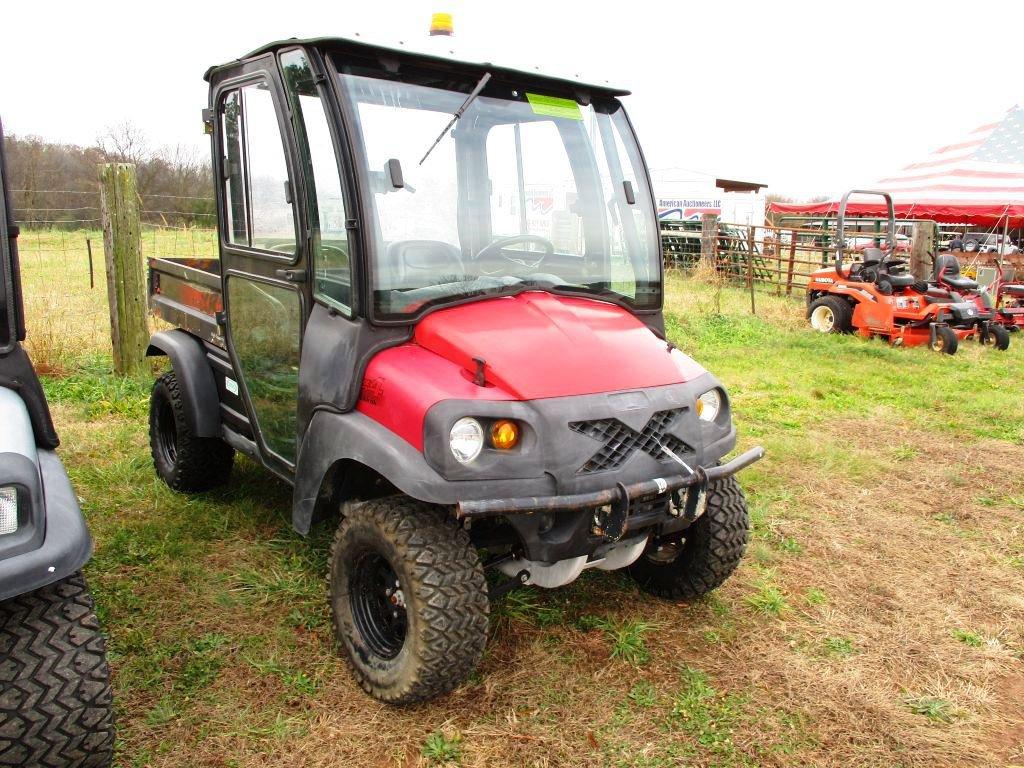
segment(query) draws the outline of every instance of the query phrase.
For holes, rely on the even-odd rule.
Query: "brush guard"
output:
[[[589,493],[540,497],[531,497],[470,501],[460,502],[456,507],[456,517],[461,519],[551,511],[599,509],[607,506],[611,511],[628,509],[631,500],[654,495],[660,495],[696,487],[702,491],[711,482],[733,475],[764,457],[764,447],[757,446],[748,450],[725,464],[708,468],[696,466],[690,474],[661,477],[626,485],[620,483],[612,488]],[[690,519],[697,516],[701,493],[688,493],[683,513]]]

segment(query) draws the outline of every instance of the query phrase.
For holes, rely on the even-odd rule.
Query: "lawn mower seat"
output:
[[[977,281],[960,276],[960,267],[958,259],[953,254],[942,254],[936,257],[934,265],[934,278],[936,282],[943,283],[959,290],[976,290],[980,287]]]
[[[1017,298],[1024,298],[1024,284],[1004,284],[1002,287],[1002,293]]]
[[[404,240],[391,243],[387,250],[387,262],[391,272],[392,284],[386,287],[394,289],[408,289],[459,281],[465,279],[465,271],[459,250],[455,246],[441,241],[427,240]]]

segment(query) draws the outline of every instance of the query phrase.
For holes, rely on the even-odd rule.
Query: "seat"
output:
[[[978,282],[969,278],[961,277],[959,261],[956,257],[950,254],[942,254],[936,257],[934,267],[934,280],[960,290],[978,290],[979,286]]]
[[[459,249],[448,243],[432,240],[405,240],[393,242],[388,246],[386,258],[388,274],[379,276],[379,287],[394,290],[416,288],[460,281],[466,279],[464,267]]]
[[[910,287],[914,285],[916,281],[915,278],[912,274],[886,274],[880,277],[880,280],[885,279],[895,288],[901,288]]]
[[[1002,286],[1002,294],[1018,297],[1024,297],[1024,284],[1006,284]]]

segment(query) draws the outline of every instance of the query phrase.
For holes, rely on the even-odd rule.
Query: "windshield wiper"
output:
[[[453,117],[438,136],[418,164],[421,166],[434,149],[440,142],[446,134],[462,116],[465,111],[481,92],[491,78],[491,74],[487,71],[479,81],[462,104],[455,112]]]

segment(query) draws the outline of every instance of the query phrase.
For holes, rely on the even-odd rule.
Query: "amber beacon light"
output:
[[[451,13],[433,13],[431,20],[429,36],[453,36],[453,22]]]

